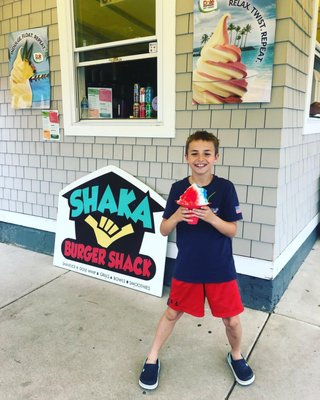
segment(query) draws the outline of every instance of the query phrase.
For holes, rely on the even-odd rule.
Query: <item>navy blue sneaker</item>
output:
[[[143,389],[152,390],[157,388],[159,381],[160,364],[160,360],[158,358],[156,364],[148,364],[145,362],[143,369],[140,376],[139,383],[139,384]]]
[[[227,361],[231,369],[236,380],[239,384],[244,386],[249,385],[254,382],[255,378],[255,376],[252,370],[244,358],[243,358],[239,360],[233,360],[231,353],[229,352],[227,356]]]

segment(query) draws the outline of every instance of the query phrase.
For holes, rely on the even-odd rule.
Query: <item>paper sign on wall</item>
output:
[[[59,197],[57,225],[54,255],[54,265],[140,291],[161,297],[162,293],[167,242],[167,238],[160,234],[160,225],[165,204],[165,200],[143,183],[128,173],[114,166],[108,166],[92,173],[71,184],[60,192]]]
[[[59,118],[58,110],[42,110],[41,115],[42,113],[42,123],[43,127],[42,136],[44,140],[49,141],[55,141],[60,140]]]

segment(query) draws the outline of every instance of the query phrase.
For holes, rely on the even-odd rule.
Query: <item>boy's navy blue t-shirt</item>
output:
[[[198,225],[191,225],[184,222],[177,223],[176,232],[176,242],[178,249],[178,253],[174,270],[173,277],[182,281],[196,283],[214,283],[225,282],[236,279],[236,274],[232,251],[232,239],[222,234],[211,225],[199,219]],[[229,181],[214,175],[213,179],[209,185],[205,186],[210,204],[210,208],[223,220],[229,222],[233,222],[242,219],[242,214],[240,210],[238,198],[233,184]],[[178,181],[172,185],[169,195],[164,213],[163,218],[167,219],[176,211],[179,206],[176,202],[184,191],[191,185],[187,177],[182,180]]]

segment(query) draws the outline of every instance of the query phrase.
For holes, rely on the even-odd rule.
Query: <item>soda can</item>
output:
[[[146,118],[146,104],[144,103],[140,103],[139,110],[139,117],[142,118]]]
[[[151,86],[147,86],[145,90],[145,102],[147,103],[151,103],[153,98],[153,88]]]
[[[134,86],[134,90],[133,97],[134,103],[139,103],[139,97],[140,87],[139,83],[135,83]]]
[[[136,101],[133,105],[133,117],[135,118],[139,118],[140,108],[140,104],[137,102]]]
[[[149,103],[146,103],[146,108],[145,115],[146,113],[146,118],[151,118],[152,116],[152,106],[151,102],[147,102]]]
[[[141,87],[140,90],[140,103],[145,103],[146,99],[145,101],[145,87]]]

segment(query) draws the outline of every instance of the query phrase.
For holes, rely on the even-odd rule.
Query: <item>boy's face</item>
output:
[[[212,174],[212,168],[215,163],[218,159],[218,153],[216,156],[214,145],[211,141],[206,141],[199,140],[195,141],[191,141],[189,145],[188,152],[186,155],[186,160],[194,174],[201,175]]]

